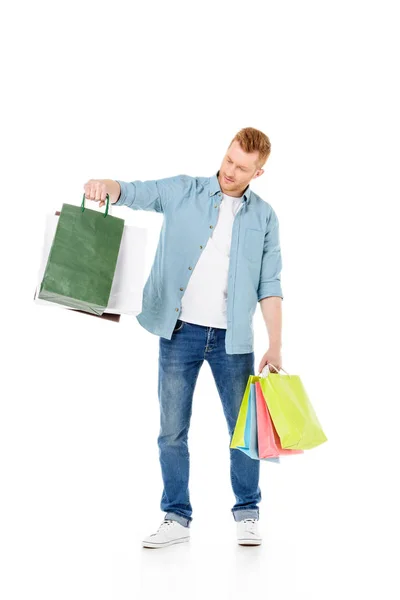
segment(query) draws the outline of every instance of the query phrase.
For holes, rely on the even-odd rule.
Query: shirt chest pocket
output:
[[[251,228],[246,228],[244,237],[243,248],[243,254],[249,261],[256,262],[261,259],[263,251],[264,231]]]

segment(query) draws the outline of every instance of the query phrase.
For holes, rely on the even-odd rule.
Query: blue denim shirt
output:
[[[112,206],[125,206],[135,210],[155,211],[163,214],[163,221],[154,261],[148,278],[143,289],[142,310],[136,317],[139,323],[151,333],[170,340],[181,310],[181,301],[192,273],[217,223],[219,208],[223,197],[218,180],[219,171],[211,177],[196,177],[183,174],[162,179],[126,182],[117,180],[121,187],[120,199]],[[248,353],[254,351],[253,317],[258,301],[267,296],[278,296],[283,299],[280,276],[282,266],[277,215],[271,206],[256,194],[247,186],[233,223],[228,278],[227,301],[227,327],[225,339],[226,354]]]

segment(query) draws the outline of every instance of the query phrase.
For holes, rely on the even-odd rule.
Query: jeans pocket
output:
[[[175,327],[173,331],[173,333],[175,333],[179,331],[183,328],[184,322],[182,320],[178,319],[176,323]]]

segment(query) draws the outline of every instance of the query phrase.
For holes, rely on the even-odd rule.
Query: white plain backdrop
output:
[[[398,460],[399,263],[398,226],[399,184],[399,25],[394,2],[276,2],[262,1],[198,3],[184,2],[37,2],[2,6],[1,178],[2,208],[1,249],[2,293],[0,444],[0,590],[3,600],[34,598],[53,599],[204,598],[205,594],[231,600],[261,597],[309,600],[370,596],[400,597],[397,573],[399,528]],[[189,444],[191,459],[190,490],[193,512],[191,542],[156,551],[141,549],[141,538],[156,530],[165,514],[160,511],[162,484],[157,445],[159,422],[157,391],[158,338],[142,328],[134,317],[122,317],[118,324],[77,313],[39,306],[33,302],[46,214],[68,203],[80,204],[84,184],[89,178],[154,179],[183,173],[206,176],[214,175],[235,132],[250,125],[269,135],[273,149],[262,176],[250,186],[275,208],[280,222],[283,269],[283,369],[301,377],[329,442],[281,464],[261,462],[260,526],[264,544],[256,548],[238,546],[231,508],[235,504],[229,476],[229,435],[209,365],[205,361],[195,390]],[[120,207],[112,211],[130,224],[148,228],[147,278],[157,244],[162,215]],[[267,331],[258,306],[254,322],[256,367],[268,346]]]

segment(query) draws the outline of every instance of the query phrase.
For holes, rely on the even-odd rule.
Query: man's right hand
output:
[[[111,180],[103,180],[91,179],[86,183],[84,184],[85,198],[89,200],[99,202],[99,207],[105,206],[106,200],[106,196],[108,192],[110,199],[110,203],[114,203],[118,200],[120,193],[120,186],[118,182]]]

